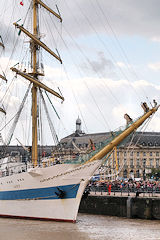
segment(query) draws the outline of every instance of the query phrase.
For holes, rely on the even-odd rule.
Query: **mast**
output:
[[[32,78],[33,85],[32,90],[32,161],[35,167],[37,166],[38,154],[38,150],[37,127],[37,87],[41,87],[44,88],[43,84],[40,85],[39,81],[38,83],[38,76],[39,74],[37,70],[38,68],[38,64],[37,60],[38,56],[37,54],[39,49],[39,45],[60,61],[62,65],[62,61],[60,57],[58,56],[48,48],[45,44],[40,41],[38,35],[39,35],[38,28],[38,20],[37,22],[38,16],[38,4],[39,4],[45,8],[54,15],[62,22],[62,18],[56,13],[41,1],[39,0],[33,0],[33,35],[23,28],[22,31],[28,35],[31,39],[31,46],[32,64],[33,68],[32,75],[35,80],[37,80],[37,82],[34,83]],[[54,91],[51,92],[50,90],[50,92],[63,100],[65,99],[58,94],[57,93],[56,95]],[[19,28],[21,29],[20,25]],[[49,92],[49,87],[48,90]]]
[[[31,39],[30,41],[31,57],[31,61],[32,67],[33,69],[31,73],[26,73],[19,70],[14,67],[11,68],[12,71],[28,80],[29,81],[33,84],[32,89],[32,161],[35,168],[37,165],[38,155],[37,144],[38,146],[37,131],[37,88],[41,88],[59,98],[64,102],[64,98],[60,94],[46,86],[46,85],[42,83],[38,80],[38,76],[43,74],[38,72],[38,55],[39,47],[41,47],[44,49],[55,58],[62,64],[62,61],[59,55],[56,54],[41,41],[40,41],[39,37],[38,20],[38,5],[42,6],[44,8],[57,18],[62,22],[62,19],[60,15],[55,12],[40,0],[32,0],[33,8],[33,34],[26,30],[23,26],[22,24],[21,26],[16,22],[12,24],[14,24],[16,28],[21,29],[19,30],[23,32]]]
[[[32,93],[32,162],[34,163],[34,167],[37,166],[38,153],[37,146],[37,87],[33,82]],[[32,42],[32,51],[31,53],[32,57],[33,75],[38,81],[37,68],[37,44],[31,40]],[[33,34],[36,38],[38,36],[37,25],[37,16],[38,6],[36,0],[33,0]]]

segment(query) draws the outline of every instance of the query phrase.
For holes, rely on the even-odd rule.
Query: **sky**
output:
[[[63,61],[62,65],[55,59],[42,49],[39,60],[44,64],[45,76],[41,81],[51,88],[57,91],[60,89],[65,99],[63,103],[54,97],[49,95],[60,117],[60,122],[53,108],[47,103],[56,131],[60,139],[74,132],[76,120],[79,116],[82,121],[82,130],[86,133],[106,132],[117,129],[121,126],[125,125],[124,114],[127,113],[134,119],[143,114],[141,106],[141,102],[146,102],[150,108],[154,98],[160,104],[160,34],[159,27],[160,17],[159,13],[160,5],[160,0],[111,0],[55,0],[44,0],[44,3],[55,11],[59,11],[63,20],[62,24],[61,22],[41,7],[39,15],[40,36],[42,41],[46,44],[57,54],[56,48]],[[13,78],[15,75],[9,69],[12,65],[19,63],[20,68],[26,68],[30,59],[30,53],[28,49],[29,43],[29,39],[22,33],[18,38],[18,30],[15,29],[12,23],[21,19],[18,23],[20,24],[24,23],[24,27],[29,30],[32,25],[32,16],[30,12],[27,13],[29,5],[31,1],[23,0],[24,6],[20,5],[20,0],[1,0],[0,13],[0,34],[5,44],[5,50],[0,50],[0,72],[4,71],[8,79],[8,83],[1,82],[0,95],[1,102],[7,111],[7,116],[1,116],[0,120],[2,128],[14,115],[24,95],[29,83],[25,80],[21,78]],[[23,130],[28,129],[30,133],[31,128],[27,121],[31,119],[29,100],[25,104],[26,109],[22,113],[19,124],[16,128],[13,139],[13,143],[16,143],[15,139],[17,138],[26,145],[29,138]],[[147,126],[141,130],[150,131],[160,131],[160,113],[157,112]],[[6,130],[2,129],[2,133],[5,139],[13,122],[12,120],[7,126]],[[48,144],[52,142],[51,137],[48,136],[44,138],[43,144]],[[45,124],[43,126],[46,132],[49,130],[46,125],[47,119],[43,116]]]

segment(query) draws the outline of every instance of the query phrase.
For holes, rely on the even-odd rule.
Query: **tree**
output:
[[[151,171],[152,172],[147,174],[147,176],[150,178],[154,178],[156,180],[160,179],[160,168],[152,168]]]

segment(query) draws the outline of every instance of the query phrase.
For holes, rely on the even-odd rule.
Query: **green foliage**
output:
[[[151,171],[151,173],[147,174],[148,177],[156,179],[156,180],[160,179],[160,168],[152,168]]]

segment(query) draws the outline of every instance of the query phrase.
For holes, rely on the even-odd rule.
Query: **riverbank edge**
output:
[[[95,214],[111,216],[125,217],[130,218],[151,219],[155,219],[160,220],[160,198],[149,197],[144,197],[118,196],[89,196],[86,198],[82,198],[80,205],[79,212],[82,213]]]

